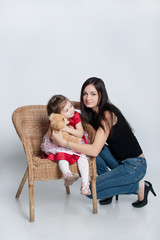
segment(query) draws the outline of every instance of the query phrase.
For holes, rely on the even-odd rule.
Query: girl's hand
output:
[[[70,127],[67,126],[63,128],[62,131],[70,133]]]
[[[53,143],[53,144],[57,145],[64,146],[66,145],[66,141],[62,138],[62,132],[60,131],[57,133],[56,134],[53,130],[52,133],[51,139]]]

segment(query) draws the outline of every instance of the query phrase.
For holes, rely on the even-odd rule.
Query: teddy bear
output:
[[[49,117],[51,130],[57,132],[58,132],[66,126],[70,122],[67,119],[67,118],[60,114],[54,113],[52,113]],[[62,136],[64,140],[77,143],[81,141],[81,138],[73,136],[67,132],[63,132],[62,130]]]

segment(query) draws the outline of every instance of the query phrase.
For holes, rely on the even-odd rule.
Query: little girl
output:
[[[71,172],[69,168],[69,164],[78,163],[78,168],[80,172],[82,180],[81,187],[81,195],[89,195],[91,194],[89,186],[89,172],[88,157],[82,153],[74,151],[69,149],[69,146],[63,147],[52,144],[51,138],[52,132],[50,126],[48,131],[43,138],[43,142],[41,145],[41,149],[43,152],[42,157],[49,159],[53,161],[58,161],[58,165],[64,177],[64,185],[67,186],[71,185],[75,181],[79,178],[79,175]],[[83,134],[83,129],[79,113],[75,112],[74,108],[68,98],[64,96],[60,95],[55,95],[48,101],[47,108],[49,117],[51,113],[57,113],[61,114],[69,120],[70,127],[66,126],[62,131],[66,131],[75,137],[81,137],[81,143],[87,143],[86,137]]]

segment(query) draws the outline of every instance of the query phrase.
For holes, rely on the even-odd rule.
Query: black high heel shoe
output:
[[[132,203],[133,206],[137,208],[143,207],[143,206],[147,205],[148,201],[148,194],[150,190],[155,197],[156,195],[155,191],[154,191],[151,183],[147,181],[145,181],[144,195],[144,199],[141,201],[138,200]]]
[[[111,198],[107,198],[105,199],[99,200],[100,205],[106,205],[111,203],[113,198],[114,197],[109,197]],[[116,195],[116,199],[118,202],[118,195]]]

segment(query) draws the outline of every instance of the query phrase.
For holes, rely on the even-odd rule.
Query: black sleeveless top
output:
[[[137,157],[142,154],[142,150],[136,138],[128,124],[121,112],[120,112],[115,108],[111,111],[116,115],[117,119],[117,123],[112,127],[106,143],[107,143],[110,150],[117,160],[123,160],[127,158],[132,158]]]

